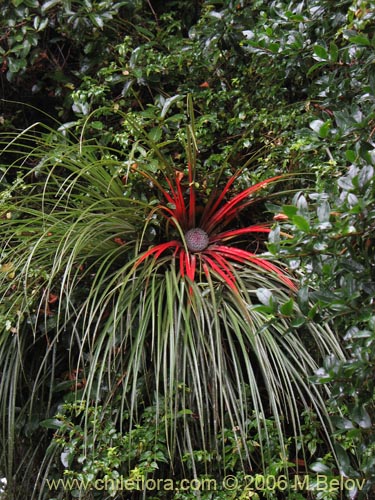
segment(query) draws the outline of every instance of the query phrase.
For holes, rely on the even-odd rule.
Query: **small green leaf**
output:
[[[262,305],[254,305],[256,306],[252,306],[251,310],[256,312],[261,313],[265,315],[273,315],[274,313],[274,307],[270,306]]]
[[[328,373],[327,372],[324,368],[318,368],[320,369],[316,370],[315,375],[313,378],[314,382],[320,384],[324,384],[333,380],[333,375]]]
[[[40,16],[35,16],[34,18],[33,25],[35,30],[38,30],[40,24],[40,20],[41,20]]]
[[[267,248],[270,253],[274,255],[278,255],[278,254],[280,250],[280,244],[268,243],[267,244]]]
[[[324,123],[321,127],[319,131],[319,136],[322,138],[326,138],[328,135],[329,131],[331,127],[331,122],[332,121],[328,120],[324,122]]]
[[[161,127],[160,127],[156,126],[158,127],[153,127],[148,134],[148,136],[152,141],[158,143],[156,142],[160,141],[162,135],[162,131]]]
[[[310,230],[310,225],[308,221],[303,217],[300,215],[296,215],[292,217],[292,221],[295,226],[299,229],[304,232],[309,232]]]
[[[348,149],[345,154],[346,156],[346,158],[349,162],[354,163],[356,161],[357,157],[356,151]]]
[[[325,222],[329,221],[330,216],[330,212],[331,210],[328,201],[324,200],[323,200],[317,209],[317,215],[320,223],[321,222]]]
[[[326,138],[328,134],[331,127],[331,121],[329,120],[325,121],[319,120],[315,120],[310,123],[310,128],[315,132],[322,138]]]
[[[310,469],[315,472],[319,473],[330,474],[331,472],[328,466],[323,463],[319,461],[317,461],[310,465]]]
[[[367,184],[373,179],[374,175],[374,168],[370,165],[365,165],[361,170],[359,174],[359,179],[358,177],[359,185],[360,187],[364,187]]]
[[[334,446],[340,470],[340,474],[341,473],[349,477],[351,477],[350,476],[352,472],[352,468],[350,465],[350,460],[348,455],[346,451],[339,443],[335,443]]]
[[[299,289],[299,290],[297,294],[297,300],[302,312],[305,314],[307,314],[309,310],[309,294],[308,287],[304,286]]]
[[[360,35],[356,35],[352,37],[351,36],[349,40],[352,44],[353,43],[360,45],[370,46],[371,44],[370,40],[369,39],[366,35],[362,34]]]
[[[161,118],[165,118],[170,108],[174,103],[184,99],[184,95],[177,94],[173,96],[166,99],[163,105],[163,107],[161,113]]]
[[[329,58],[327,51],[324,47],[320,45],[316,45],[314,48],[315,59],[320,60],[328,60]]]
[[[63,424],[61,421],[55,418],[50,418],[52,419],[47,419],[40,422],[40,426],[49,429],[59,429]]]
[[[324,66],[326,66],[327,63],[324,61],[325,62],[320,61],[322,62],[318,62],[311,66],[307,73],[307,76],[310,76],[316,70]]]
[[[193,415],[193,414],[192,410],[188,409],[183,409],[178,412],[178,416],[180,416],[189,415],[189,416]]]
[[[268,236],[269,242],[276,244],[278,244],[280,241],[280,226],[277,225],[274,229],[271,230]]]
[[[289,300],[280,307],[280,312],[285,316],[289,316],[292,314],[294,306],[294,301],[291,297]]]
[[[311,320],[313,320],[317,312],[318,308],[318,304],[315,304],[315,305],[311,307],[308,313],[308,318]]]
[[[273,42],[268,45],[268,49],[273,53],[277,53],[279,51],[280,45],[279,43]]]
[[[95,129],[96,130],[102,130],[104,125],[103,126],[103,122],[99,121],[95,121],[91,122],[91,127]]]
[[[103,29],[104,26],[103,17],[97,14],[93,14],[89,16],[94,25],[101,29]]]
[[[354,429],[354,425],[353,424],[350,420],[346,418],[333,416],[332,418],[331,416],[331,420],[333,424],[337,429],[344,430]]]
[[[320,130],[320,129],[324,123],[325,122],[319,119],[320,120],[313,120],[309,125],[312,130],[318,134],[319,134]]]
[[[333,62],[337,62],[338,58],[338,51],[339,53],[338,46],[333,42],[331,42],[330,45],[330,53],[329,53],[331,61]]]
[[[299,209],[295,206],[291,205],[284,205],[282,208],[283,213],[288,217],[291,218],[297,214],[298,210]]]
[[[27,67],[27,63],[25,59],[18,59],[8,57],[8,63],[9,71],[12,73],[16,73],[21,70],[25,69]]]
[[[272,292],[269,290],[264,288],[260,288],[256,290],[256,294],[259,301],[263,304],[267,306],[271,305],[273,297]]]
[[[290,20],[297,22],[304,22],[305,20],[304,16],[301,14],[296,14],[293,12],[288,10],[284,13],[286,17]]]
[[[71,450],[65,449],[60,455],[60,459],[62,464],[65,468],[69,468],[72,462],[74,457],[74,452],[73,454]]]
[[[299,328],[303,325],[305,324],[306,320],[305,318],[301,317],[294,319],[291,324],[292,327],[295,328]]]
[[[346,191],[349,191],[353,189],[354,187],[352,180],[349,176],[343,176],[339,178],[337,182],[339,186],[340,187]]]
[[[357,405],[353,410],[351,414],[351,415],[353,419],[359,426],[360,427],[364,429],[368,429],[371,428],[372,422],[371,423],[371,418],[369,414],[363,405]]]
[[[48,1],[44,3],[41,7],[42,14],[46,12],[55,6],[61,3],[61,0],[48,0]]]

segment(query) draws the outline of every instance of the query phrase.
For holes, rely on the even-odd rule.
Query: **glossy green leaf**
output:
[[[256,294],[260,302],[266,306],[267,306],[271,305],[273,298],[272,292],[270,290],[263,288],[261,288],[256,290]]]
[[[292,217],[292,221],[295,226],[299,229],[304,232],[309,232],[310,230],[310,225],[308,221],[303,217],[300,215],[295,215]]]
[[[58,429],[63,425],[61,421],[55,418],[51,418],[49,419],[48,419],[41,421],[39,425],[48,429]]]
[[[309,468],[314,472],[315,472],[319,474],[324,474],[328,475],[332,474],[332,473],[329,467],[325,464],[322,462],[317,462],[319,461],[312,463]]]
[[[325,61],[329,59],[329,56],[327,52],[326,48],[320,45],[315,45],[313,51],[314,49],[315,58],[319,60],[323,60]]]
[[[338,60],[339,51],[338,47],[335,42],[330,42],[329,49],[329,56],[331,61],[333,62],[337,62]]]
[[[357,35],[350,37],[350,42],[352,42],[352,43],[366,46],[370,46],[371,45],[371,41],[369,39],[367,35],[361,34],[359,35]]]
[[[317,209],[317,213],[319,221],[321,222],[325,222],[329,220],[330,216],[331,208],[327,200],[323,200],[319,205]]]
[[[280,307],[280,313],[286,316],[288,316],[292,315],[294,307],[294,301],[291,297],[291,299],[282,305]]]
[[[294,206],[290,205],[291,206],[284,205],[282,208],[283,213],[288,217],[291,218],[297,214],[298,208]]]
[[[372,422],[371,418],[369,414],[363,405],[356,405],[352,411],[351,412],[351,416],[354,422],[356,422],[360,427],[364,429],[368,429],[372,427]]]

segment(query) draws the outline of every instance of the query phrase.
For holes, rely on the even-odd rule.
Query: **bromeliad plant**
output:
[[[173,250],[172,257],[179,261],[179,268],[181,277],[187,276],[189,280],[195,281],[197,265],[207,275],[213,273],[216,277],[220,277],[233,292],[237,290],[236,279],[230,262],[237,262],[243,265],[254,264],[271,275],[277,275],[292,291],[297,288],[286,272],[268,261],[238,246],[225,244],[239,237],[259,233],[270,233],[270,223],[255,224],[234,229],[223,230],[237,219],[241,211],[246,208],[256,200],[252,196],[267,186],[284,176],[277,176],[260,182],[233,196],[230,200],[225,200],[232,185],[241,172],[232,175],[223,188],[218,192],[214,190],[198,218],[197,211],[197,200],[193,168],[189,163],[188,168],[188,195],[182,187],[183,173],[180,171],[176,172],[174,183],[172,179],[166,178],[169,190],[165,189],[153,179],[165,201],[165,205],[158,205],[157,210],[165,220],[165,225],[168,229],[173,227],[179,234],[179,238],[160,243],[153,246],[137,260],[136,267],[145,261],[148,257],[153,256],[156,260],[167,251]]]
[[[5,452],[1,467],[11,478],[25,440],[20,437],[28,421],[51,417],[64,399],[86,400],[101,406],[117,404],[118,427],[124,433],[128,414],[135,423],[143,408],[152,403],[164,417],[155,416],[158,426],[164,425],[170,457],[194,456],[194,449],[205,449],[218,460],[224,455],[215,437],[228,425],[238,432],[238,454],[251,463],[251,437],[247,435],[248,423],[256,414],[258,432],[266,433],[265,417],[273,415],[282,445],[286,430],[296,436],[299,432],[299,415],[303,407],[312,407],[325,423],[324,396],[307,378],[316,368],[320,357],[332,352],[342,357],[338,341],[329,326],[304,322],[297,305],[295,280],[266,254],[254,251],[253,242],[271,231],[270,223],[242,223],[249,207],[264,196],[264,189],[282,180],[282,175],[269,178],[239,192],[233,190],[241,171],[230,177],[221,189],[214,189],[204,204],[206,192],[200,188],[191,127],[187,150],[187,174],[171,165],[159,146],[152,145],[134,167],[134,160],[122,161],[123,153],[91,144],[71,142],[53,132],[35,144],[35,137],[24,133],[7,144],[5,153],[17,159],[2,177],[9,185],[2,193],[0,237],[2,242],[0,288],[3,303],[0,358],[3,375],[1,381],[1,406],[4,424],[1,439]],[[38,456],[32,443],[29,450],[22,450],[25,463]],[[160,170],[153,174],[146,165],[158,157]],[[16,166],[18,175],[12,185],[11,175]],[[43,454],[43,444],[38,435],[39,451]]]

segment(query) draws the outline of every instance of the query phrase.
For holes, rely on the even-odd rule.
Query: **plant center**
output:
[[[208,246],[209,242],[209,238],[207,234],[203,229],[199,228],[193,228],[185,233],[185,238],[187,246],[190,251],[195,252],[203,251]]]

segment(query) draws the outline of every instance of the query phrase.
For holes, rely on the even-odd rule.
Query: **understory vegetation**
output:
[[[0,15],[1,96],[0,129],[0,494],[1,500],[130,499],[371,500],[375,493],[375,311],[375,175],[375,2],[363,0],[236,0],[168,0],[5,0]]]

